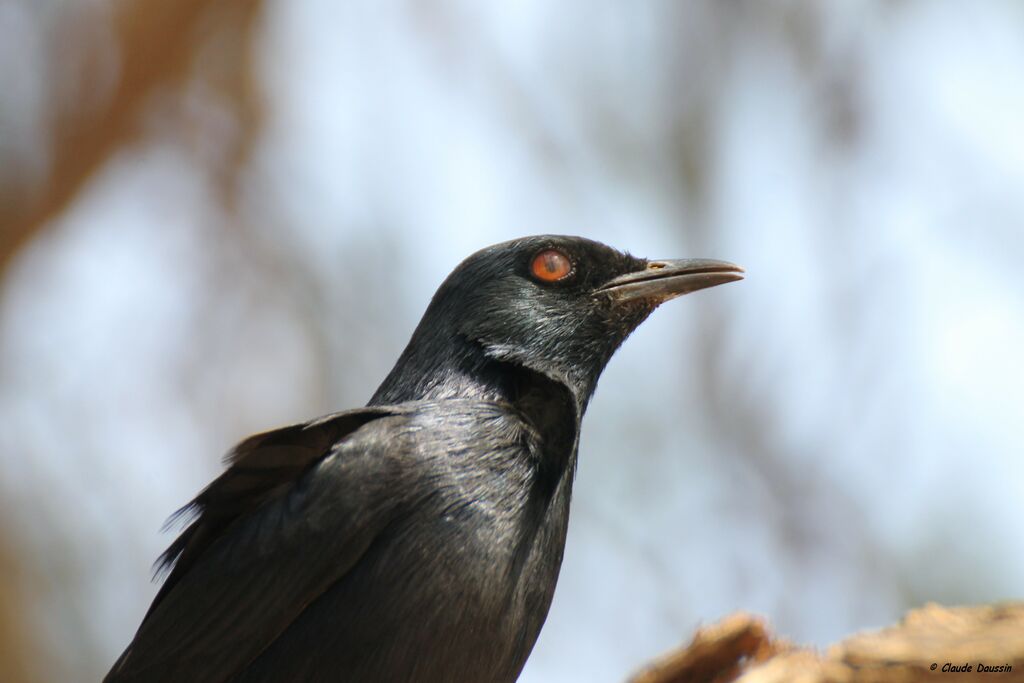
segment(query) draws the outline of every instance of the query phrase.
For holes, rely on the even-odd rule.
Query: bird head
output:
[[[527,369],[567,387],[581,408],[586,404],[606,363],[629,334],[661,303],[697,290],[741,279],[743,269],[728,262],[703,259],[647,260],[618,251],[600,243],[579,237],[544,235],[527,237],[487,247],[468,257],[452,272],[437,291],[403,355],[370,403],[381,403],[418,398],[456,397],[467,390],[461,374],[479,378],[479,362],[494,361]]]

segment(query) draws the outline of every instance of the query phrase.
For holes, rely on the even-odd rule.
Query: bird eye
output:
[[[538,280],[542,282],[555,282],[566,278],[572,271],[572,263],[568,256],[562,252],[554,249],[546,249],[535,255],[531,263],[531,274]]]

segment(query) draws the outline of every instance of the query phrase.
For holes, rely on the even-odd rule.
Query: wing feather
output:
[[[228,454],[229,468],[177,514],[195,518],[158,561],[171,571],[132,642],[104,680],[108,683],[127,681],[224,681],[237,673],[277,637],[305,607],[343,576],[359,559],[374,538],[391,520],[395,502],[388,494],[388,463],[401,456],[391,435],[406,420],[399,408],[369,408],[335,415],[250,437]]]

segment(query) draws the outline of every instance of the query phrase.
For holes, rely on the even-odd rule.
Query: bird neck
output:
[[[518,383],[516,374],[508,364],[489,358],[482,347],[463,338],[441,344],[411,343],[370,400],[368,405],[382,405],[419,400],[437,400],[465,398],[493,401],[514,401]]]
[[[424,339],[415,337],[369,402],[370,406],[422,400],[470,399],[506,403],[534,428],[539,441],[537,451],[531,449],[536,473],[531,498],[535,503],[536,525],[547,514],[549,504],[559,491],[567,506],[574,476],[580,423],[589,393],[582,398],[564,382],[546,373],[513,361],[496,358],[481,345],[464,337],[449,338],[444,344],[426,344]]]
[[[497,358],[477,342],[458,336],[441,345],[426,344],[414,338],[368,403],[372,406],[423,400],[470,399],[513,404],[539,428],[551,427],[551,421],[574,425],[571,437],[575,437],[591,392],[581,395],[571,389],[568,382],[510,359]],[[436,349],[445,349],[444,353],[438,353]]]

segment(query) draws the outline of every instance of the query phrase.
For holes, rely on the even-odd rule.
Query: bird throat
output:
[[[371,399],[369,405],[385,405],[411,401],[442,401],[452,399],[468,399],[507,404],[518,413],[536,434],[540,443],[537,466],[557,479],[568,468],[573,468],[579,427],[587,397],[578,397],[568,384],[544,372],[532,368],[512,358],[499,357],[478,342],[462,337],[457,342],[448,344],[449,353],[444,355],[421,356],[409,348]],[[410,345],[412,349],[422,349],[424,345]]]

